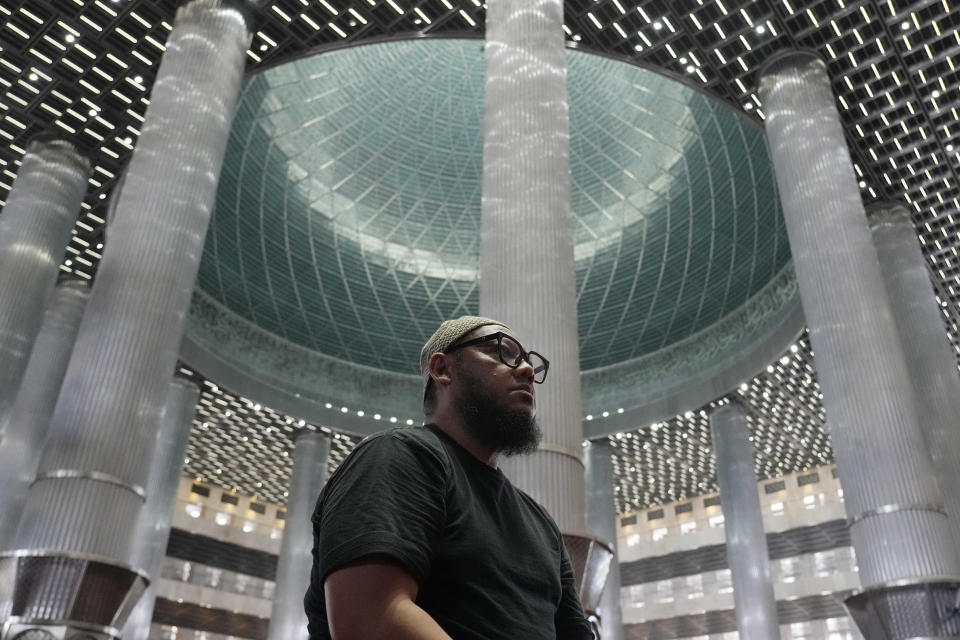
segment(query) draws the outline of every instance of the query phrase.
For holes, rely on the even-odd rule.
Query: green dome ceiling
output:
[[[374,44],[327,52],[274,67],[248,78],[241,95],[199,276],[199,289],[228,310],[286,341],[337,359],[399,373],[415,373],[420,346],[444,318],[478,311],[478,262],[482,164],[483,58],[481,41],[428,39]],[[572,187],[582,369],[595,369],[650,354],[707,329],[741,307],[789,263],[789,249],[764,136],[726,106],[674,80],[622,62],[573,50],[568,52]]]

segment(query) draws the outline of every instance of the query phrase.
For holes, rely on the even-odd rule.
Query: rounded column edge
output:
[[[261,1],[255,0],[218,0],[222,7],[232,9],[238,11],[242,16],[244,23],[248,30],[252,32],[258,23],[257,12],[267,4],[266,0]]]
[[[898,213],[902,210],[905,214],[905,220],[911,222],[909,212],[904,204],[896,200],[890,199],[882,199],[866,204],[864,207],[865,214],[868,221],[871,225],[882,222],[894,222],[899,217]]]
[[[114,475],[105,472],[70,469],[54,469],[46,471],[39,472],[31,484],[31,487],[43,481],[56,480],[89,480],[119,487],[133,493],[142,501],[146,501],[146,493],[143,487],[126,481]]]
[[[85,147],[75,141],[67,139],[51,131],[45,131],[37,134],[31,138],[26,147],[24,155],[33,154],[40,156],[47,150],[59,152],[69,161],[73,163],[76,169],[86,172],[91,172],[92,166],[93,150]]]
[[[578,462],[581,467],[585,467],[581,454],[578,454],[570,449],[559,445],[545,444],[541,443],[534,453],[544,452],[571,458]]]
[[[174,29],[181,20],[190,18],[195,12],[205,10],[219,10],[223,9],[234,10],[238,12],[248,32],[252,33],[255,27],[256,20],[254,8],[248,0],[186,0],[175,12]]]
[[[330,433],[326,433],[319,429],[310,429],[305,427],[302,428],[293,435],[293,439],[294,443],[298,443],[302,440],[312,439],[314,438],[322,440],[324,439],[328,440],[332,440],[334,434]]]
[[[759,86],[759,80],[784,68],[791,67],[796,67],[803,63],[807,62],[818,61],[826,67],[824,59],[815,51],[811,49],[802,48],[800,49],[782,49],[772,54],[758,67],[756,73],[757,83]]]

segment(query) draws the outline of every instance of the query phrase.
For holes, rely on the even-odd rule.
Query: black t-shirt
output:
[[[576,592],[574,575],[557,526],[541,506],[509,482],[502,472],[481,462],[434,426],[396,429],[378,434],[361,442],[330,479],[319,497],[313,518],[314,538],[312,580],[304,600],[311,640],[329,639],[322,582],[331,571],[370,555],[387,556],[406,570],[420,585],[416,602],[455,640],[581,640],[593,637]]]

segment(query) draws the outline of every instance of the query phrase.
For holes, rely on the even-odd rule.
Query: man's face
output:
[[[455,365],[460,410],[466,427],[482,443],[507,456],[533,452],[539,444],[542,433],[536,421],[536,406],[533,368],[525,361],[513,369],[500,360],[497,340],[487,342],[461,349]],[[462,342],[501,331],[517,339],[509,330],[499,325],[482,326],[464,337]]]

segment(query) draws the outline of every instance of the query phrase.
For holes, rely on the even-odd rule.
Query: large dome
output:
[[[478,312],[484,62],[481,40],[424,39],[381,43],[324,52],[267,69],[247,79],[240,99],[200,272],[196,308],[212,309],[258,335],[332,361],[400,375],[415,374],[420,346],[444,318]],[[568,50],[572,190],[582,371],[600,369],[646,357],[713,331],[789,270],[790,254],[763,132],[724,104],[672,79],[611,58]],[[221,356],[246,350],[232,331],[227,344],[217,344],[216,334],[191,332],[196,341]],[[767,303],[764,314],[781,312]]]

